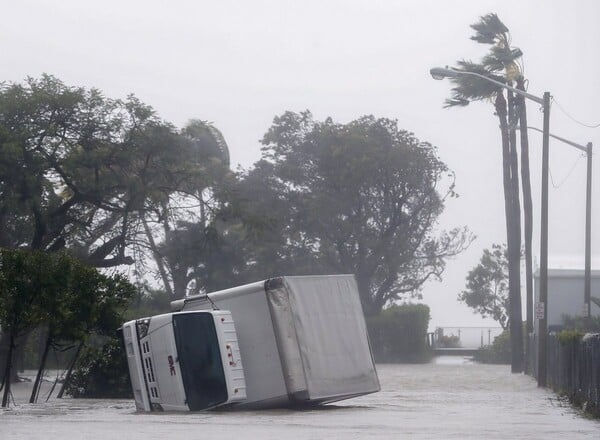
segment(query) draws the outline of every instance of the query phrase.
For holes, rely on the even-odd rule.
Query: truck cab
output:
[[[246,397],[245,381],[235,326],[230,312],[218,310],[175,312],[126,322],[123,326],[123,335],[134,396],[137,409],[147,411],[196,411],[234,404],[243,401]]]

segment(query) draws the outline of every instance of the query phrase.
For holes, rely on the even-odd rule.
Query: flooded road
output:
[[[437,362],[424,365],[377,365],[382,388],[381,392],[315,410],[302,411],[280,410],[244,412],[217,412],[186,414],[161,413],[141,414],[135,412],[132,400],[53,400],[35,405],[19,403],[19,390],[24,397],[24,390],[15,389],[17,404],[6,410],[0,410],[0,438],[13,440],[32,439],[93,439],[110,440],[123,437],[129,440],[170,439],[314,439],[319,440],[342,439],[560,439],[600,439],[600,422],[587,419],[557,399],[552,392],[538,389],[534,380],[526,376],[510,374],[509,367],[474,364],[460,358],[438,358]]]

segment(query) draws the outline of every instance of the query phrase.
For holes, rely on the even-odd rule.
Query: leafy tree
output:
[[[485,249],[479,263],[468,274],[466,288],[457,298],[485,318],[490,317],[499,323],[505,331],[509,325],[508,267],[507,250],[506,246],[494,244],[491,250]]]
[[[51,349],[62,351],[75,345],[77,348],[69,366],[65,378],[67,384],[73,367],[81,350],[91,335],[113,336],[116,330],[123,322],[122,315],[135,292],[134,286],[122,274],[115,274],[111,276],[104,275],[94,268],[82,264],[76,260],[67,257],[63,269],[65,281],[61,289],[54,293],[54,297],[45,301],[44,310],[53,312],[46,317],[47,335],[44,355]],[[39,391],[38,382],[45,370],[46,356],[43,356],[38,369],[38,378],[32,392],[30,400],[33,404]]]
[[[491,100],[494,104],[495,113],[499,119],[502,144],[503,175],[509,270],[509,288],[512,348],[511,352],[513,357],[511,368],[513,372],[523,372],[523,348],[520,281],[521,233],[519,189],[519,174],[515,127],[519,118],[518,109],[523,117],[521,124],[526,123],[522,100],[519,107],[513,93],[484,79],[469,75],[460,75],[452,79],[455,85],[452,90],[452,97],[446,101],[446,107],[463,106],[472,101]],[[509,30],[495,14],[487,14],[471,27],[476,31],[472,39],[480,43],[490,45],[489,53],[484,57],[481,63],[463,60],[458,62],[459,70],[477,73],[503,83],[523,87],[524,82],[518,62],[522,55],[521,49],[511,47]],[[524,193],[526,210],[526,251],[531,262],[531,193],[529,179],[528,159],[524,159],[527,167],[522,169],[525,177]],[[527,137],[522,134],[522,139]]]
[[[30,253],[19,251],[2,250],[0,254],[0,325],[8,340],[8,349],[2,376],[4,391],[2,401],[2,407],[7,407],[10,394],[11,381],[10,381],[13,365],[13,355],[17,338],[32,329],[40,322],[43,311],[36,300],[52,288],[53,281],[45,271],[47,262],[44,253]]]
[[[455,196],[453,175],[437,156],[435,147],[398,128],[396,121],[366,116],[346,124],[335,123],[329,118],[322,122],[314,121],[309,111],[299,113],[287,112],[276,118],[263,139],[263,157],[252,169],[242,175],[236,194],[252,228],[245,228],[246,236],[241,234],[246,263],[241,272],[253,279],[283,274],[332,273],[353,273],[356,277],[365,314],[372,315],[404,295],[416,295],[428,279],[440,279],[447,259],[461,252],[470,242],[472,237],[464,227],[434,235],[434,226],[447,198]]]
[[[151,108],[130,95],[126,100],[107,99],[100,91],[67,86],[52,76],[45,75],[38,79],[28,78],[24,84],[6,83],[0,85],[0,246],[10,248],[25,247],[38,250],[55,251],[68,248],[87,264],[96,267],[106,267],[132,263],[133,259],[126,247],[136,243],[140,230],[140,217],[143,213],[158,210],[174,195],[193,192],[205,178],[205,171],[210,168],[205,150],[199,150],[197,144],[169,124],[159,119]]]
[[[214,125],[205,121],[191,120],[180,133],[195,147],[198,156],[203,157],[206,164],[202,171],[203,179],[198,180],[184,195],[179,194],[166,200],[156,209],[145,214],[143,222],[149,246],[156,262],[159,274],[167,293],[174,299],[183,298],[191,283],[196,291],[211,284],[207,279],[212,273],[213,256],[220,255],[215,248],[219,246],[220,238],[215,223],[224,204],[223,189],[232,176],[229,170],[229,150],[222,134]],[[163,242],[156,242],[155,236],[161,237]]]
[[[111,277],[101,274],[95,269],[86,266],[63,252],[52,254],[40,251],[14,250],[3,249],[0,253],[1,262],[0,271],[0,325],[9,338],[9,350],[4,368],[4,392],[2,405],[7,406],[10,392],[10,376],[16,338],[36,327],[44,326],[46,330],[46,344],[30,400],[35,402],[49,349],[57,346],[64,342],[84,341],[92,331],[106,333],[108,327],[112,333],[121,321],[119,313],[133,294],[134,288],[124,277],[117,275]]]

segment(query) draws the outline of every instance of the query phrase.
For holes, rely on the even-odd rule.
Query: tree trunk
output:
[[[7,332],[0,333],[0,365],[6,365],[10,346],[10,336]],[[18,381],[18,373],[17,368],[11,367],[11,375],[10,380],[13,384]],[[2,383],[4,383],[4,376],[2,376]],[[12,356],[15,357],[15,353],[13,350]],[[3,389],[0,387],[0,391]]]
[[[10,381],[12,365],[12,360],[14,345],[15,338],[13,333],[11,332],[8,337],[9,341],[6,360],[6,363],[3,376],[4,390],[1,407],[5,408],[8,406],[11,389],[11,379]]]
[[[358,269],[355,277],[363,311],[364,316],[371,316],[375,315],[380,312],[381,308],[378,308],[376,304],[376,300],[371,294],[370,285],[368,279],[362,275]]]
[[[40,363],[30,398],[29,403],[36,403],[38,395],[42,377],[44,371],[48,353],[51,345],[52,339],[52,332],[48,329],[48,334],[46,340],[43,353],[41,358]]]
[[[515,310],[515,302],[512,298],[520,297],[520,219],[515,212],[515,207],[510,138],[507,117],[507,103],[502,93],[498,91],[495,103],[495,107],[500,123],[502,142],[503,174],[503,182],[505,205],[505,215],[507,231],[507,239],[509,274],[509,296],[510,300],[509,317],[511,332],[511,350],[513,354],[511,358],[511,372],[516,373],[522,371],[522,339],[517,340],[517,336],[522,333],[518,331],[514,335],[512,331],[516,326],[521,326],[520,309],[517,317]],[[520,363],[518,354],[521,350]]]
[[[79,345],[71,362],[68,369],[66,374],[62,385],[57,396],[57,398],[62,398],[67,385],[70,379],[72,372],[72,371],[84,345],[83,340]]]
[[[523,363],[524,358],[523,341],[523,328],[521,290],[521,280],[520,276],[521,268],[521,216],[519,186],[519,176],[518,153],[516,135],[516,126],[517,122],[516,111],[516,104],[514,96],[512,92],[508,91],[508,113],[510,126],[509,131],[509,140],[511,160],[511,183],[513,210],[513,218],[514,238],[510,252],[513,256],[509,262],[513,267],[515,274],[513,281],[515,286],[510,290],[511,328],[510,326],[512,348],[511,353],[511,369],[513,373],[518,373],[523,372]]]
[[[533,224],[532,209],[532,196],[530,175],[527,118],[525,101],[525,97],[519,97],[518,102],[520,132],[521,154],[521,172],[523,199],[524,221],[525,268],[526,276],[526,328],[527,336],[525,340],[527,359],[529,359],[530,348],[529,334],[533,333],[533,279],[532,244]],[[517,81],[517,88],[524,91],[524,77],[519,77]],[[525,372],[529,373],[529,367],[528,362],[524,362]]]
[[[144,216],[142,216],[142,221],[144,228],[151,250],[159,271],[162,280],[166,291],[170,298],[174,297],[173,296],[173,290],[171,287],[165,266],[162,258],[158,251],[158,249],[154,240],[151,229],[150,229]]]

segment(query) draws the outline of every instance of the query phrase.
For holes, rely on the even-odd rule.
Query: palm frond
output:
[[[490,50],[489,54],[483,57],[482,64],[487,70],[495,72],[502,71],[515,64],[518,59],[522,57],[523,53],[519,48],[507,48],[500,46],[493,46]]]
[[[443,108],[448,108],[461,106],[462,107],[467,106],[470,102],[469,100],[462,98],[458,97],[454,97],[445,100]]]
[[[197,143],[199,148],[206,153],[217,157],[228,167],[230,163],[230,156],[228,146],[220,130],[218,130],[211,122],[195,119],[191,119],[186,125],[182,131],[183,134]]]
[[[472,25],[471,28],[475,30],[475,35],[472,36],[471,39],[480,43],[487,44],[495,44],[500,39],[502,35],[508,33],[509,29],[504,24],[495,13],[490,13],[480,17],[480,21]]]
[[[462,100],[475,101],[487,99],[502,89],[502,88],[480,77],[468,75],[461,75],[449,80],[456,86],[452,88],[452,95],[451,100]],[[505,84],[505,80],[502,76],[495,75],[483,65],[466,60],[457,61],[458,70],[475,73]]]

